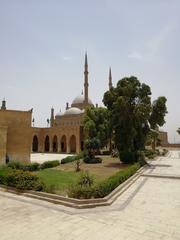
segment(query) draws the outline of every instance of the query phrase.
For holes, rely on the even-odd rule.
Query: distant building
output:
[[[0,110],[0,165],[8,161],[15,161],[30,162],[30,155],[31,151],[34,152],[74,153],[78,153],[82,150],[84,146],[83,125],[83,118],[86,107],[94,104],[89,97],[88,67],[88,63],[87,54],[85,54],[84,75],[84,92],[73,100],[71,107],[67,102],[65,112],[60,112],[54,115],[54,108],[51,109],[51,114],[49,122],[50,127],[44,127],[42,128],[31,126],[31,122],[34,126],[34,118],[32,121],[32,111],[21,111],[7,110],[5,100],[3,100],[1,109]],[[112,86],[111,68],[109,71],[109,90]]]

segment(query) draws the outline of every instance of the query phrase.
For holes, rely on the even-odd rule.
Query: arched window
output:
[[[53,141],[53,152],[57,152],[58,150],[58,141],[57,136],[54,136]]]
[[[38,137],[35,135],[34,134],[32,145],[32,152],[38,152]]]
[[[70,147],[70,151],[71,153],[75,153],[76,151],[76,139],[75,135],[72,135],[70,138],[70,143],[69,141]]]
[[[61,152],[67,152],[67,144],[66,137],[64,134],[61,139]]]
[[[50,148],[50,143],[49,136],[46,136],[44,144],[44,148],[45,152],[49,152]]]

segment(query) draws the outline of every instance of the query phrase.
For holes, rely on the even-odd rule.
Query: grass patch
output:
[[[66,191],[69,186],[78,180],[80,173],[67,171],[62,171],[54,169],[46,169],[35,173],[37,174],[37,175],[44,184],[45,184],[46,188],[45,190],[48,192],[57,193],[61,194],[66,195]]]

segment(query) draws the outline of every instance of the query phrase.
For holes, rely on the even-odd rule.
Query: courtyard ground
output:
[[[63,206],[58,206],[53,204],[0,191],[0,240],[19,240],[23,239],[30,240],[44,240],[48,239],[55,240],[117,240],[153,240],[180,240],[180,151],[171,151],[167,157],[161,157],[156,161],[151,162],[151,167],[145,171],[147,175],[141,177],[110,206],[92,209],[81,210],[68,208]]]
[[[50,161],[57,160],[61,161],[64,158],[68,156],[72,156],[72,154],[64,154],[48,153],[32,153],[30,158],[31,162],[36,162],[41,164],[42,163],[46,161]]]

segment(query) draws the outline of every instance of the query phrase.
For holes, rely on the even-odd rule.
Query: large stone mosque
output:
[[[29,162],[31,152],[50,153],[78,153],[82,151],[84,144],[83,123],[83,119],[86,107],[94,105],[92,104],[94,103],[90,100],[88,92],[89,85],[88,80],[88,65],[87,54],[85,54],[84,75],[84,91],[81,95],[76,97],[72,103],[70,107],[68,103],[66,105],[66,109],[64,113],[60,112],[55,115],[53,107],[51,110],[50,122],[50,126],[42,128],[32,126],[33,121],[32,116],[32,109],[28,111],[10,110],[6,108],[6,101],[3,99],[2,104],[0,111],[0,164],[4,164],[8,161],[14,161]],[[167,133],[162,132],[161,137],[163,142],[167,144]],[[112,86],[111,68],[109,71],[109,90]]]
[[[4,163],[8,160],[9,161],[17,161],[17,160],[26,162],[30,161],[30,152],[69,153],[78,153],[83,150],[84,141],[83,130],[83,118],[86,107],[93,105],[93,103],[89,97],[89,93],[88,72],[88,63],[87,54],[85,54],[84,75],[84,90],[81,95],[75,98],[70,106],[66,102],[66,109],[64,113],[62,112],[55,114],[53,107],[51,110],[50,122],[50,126],[42,128],[32,126],[33,119],[32,118],[32,110],[24,111],[10,110],[6,108],[6,102],[4,99],[0,111],[0,163]],[[109,89],[112,85],[111,69],[109,71]]]

